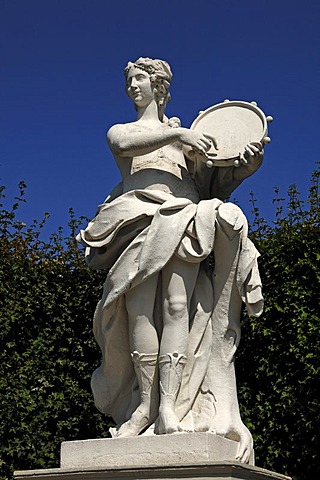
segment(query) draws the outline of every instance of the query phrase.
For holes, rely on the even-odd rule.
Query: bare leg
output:
[[[186,262],[174,256],[162,271],[163,301],[163,331],[160,348],[159,364],[160,382],[159,432],[160,433],[173,433],[179,431],[179,420],[175,413],[175,402],[181,384],[182,374],[186,359],[188,344],[189,322],[189,311],[191,299],[199,269],[199,264],[194,264]]]
[[[129,326],[129,337],[131,352],[136,351],[147,354],[154,353],[158,353],[159,349],[159,345],[158,336],[155,328],[153,314],[159,274],[155,274],[141,284],[130,290],[126,294],[126,306],[128,314]]]
[[[133,413],[130,419],[121,426],[118,431],[117,436],[121,437],[136,436],[155,420],[158,405],[157,370],[157,362],[159,346],[157,333],[154,325],[153,314],[158,279],[160,275],[154,275],[142,284],[129,291],[126,295],[126,305],[128,313],[129,325],[129,337],[132,354],[132,358],[137,376],[140,390],[140,404]]]

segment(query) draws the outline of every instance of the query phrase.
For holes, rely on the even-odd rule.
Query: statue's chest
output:
[[[182,149],[179,144],[174,144],[162,147],[148,154],[136,157],[133,157],[131,167],[131,175],[141,170],[146,169],[154,169],[166,171],[176,176],[181,179],[181,167],[186,169],[186,165]]]

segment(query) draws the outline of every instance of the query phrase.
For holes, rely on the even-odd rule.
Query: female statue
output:
[[[138,119],[131,123],[115,125],[107,132],[107,141],[122,175],[122,181],[100,207],[96,216],[79,235],[79,241],[86,246],[86,258],[89,266],[108,270],[102,298],[97,307],[94,319],[94,334],[102,352],[102,364],[93,374],[92,387],[97,407],[103,412],[111,415],[117,424],[111,433],[116,437],[134,436],[145,433],[168,434],[184,431],[211,431],[239,441],[238,459],[248,461],[252,448],[252,436],[241,421],[237,401],[233,362],[234,354],[240,339],[239,313],[242,298],[251,314],[260,315],[262,302],[256,250],[248,239],[246,221],[240,209],[229,203],[222,203],[238,185],[262,164],[262,145],[248,145],[239,168],[232,167],[212,169],[208,175],[205,164],[193,168],[193,175],[189,170],[190,158],[186,158],[183,147],[205,156],[212,145],[218,148],[214,136],[181,127],[178,118],[168,120],[163,113],[170,98],[169,89],[172,76],[170,67],[165,61],[141,58],[125,68],[126,90],[136,109]],[[213,252],[215,260],[214,272],[210,269],[208,258]]]

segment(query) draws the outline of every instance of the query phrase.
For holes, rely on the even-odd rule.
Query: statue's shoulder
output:
[[[107,137],[107,142],[110,148],[114,154],[118,154],[119,148],[125,138],[127,138],[136,132],[141,130],[137,124],[137,122],[130,122],[132,123],[119,124],[113,125],[107,132],[106,139]]]
[[[131,131],[135,131],[139,129],[139,125],[135,122],[131,122],[127,123],[121,124],[116,124],[111,127],[107,132],[107,139],[111,139],[115,136],[117,136],[124,133],[128,133]]]
[[[122,133],[125,129],[125,124],[117,124],[110,127],[110,128],[107,132],[107,139],[108,141],[112,141],[112,138],[113,140],[115,136],[117,136]]]
[[[128,122],[130,123],[119,124],[113,125],[107,132],[107,141],[111,149],[114,150],[114,147],[118,145],[120,140],[128,136],[133,135],[137,133],[146,132],[153,129],[153,128],[147,125],[140,122]]]
[[[112,151],[113,150],[114,150],[117,144],[119,143],[120,139],[124,137],[128,132],[128,124],[115,124],[108,130],[106,136],[107,142]]]

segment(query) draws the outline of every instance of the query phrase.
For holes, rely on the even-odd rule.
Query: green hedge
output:
[[[273,226],[269,226],[260,218],[258,209],[254,206],[255,220],[251,235],[261,255],[260,266],[264,290],[265,312],[259,319],[249,319],[244,313],[242,323],[243,342],[240,346],[237,361],[237,373],[240,403],[243,417],[254,436],[257,465],[293,476],[300,480],[320,479],[319,449],[320,439],[319,377],[320,369],[320,320],[319,316],[320,252],[320,233],[319,170],[313,173],[309,197],[306,202],[302,202],[295,186],[290,187],[287,201],[276,198],[277,217]]]
[[[99,362],[100,354],[92,336],[91,327],[93,313],[106,273],[92,272],[84,265],[83,255],[73,239],[83,219],[76,220],[71,210],[68,235],[64,238],[62,228],[46,242],[41,239],[45,220],[27,226],[17,219],[20,203],[24,201],[25,186],[22,181],[16,203],[9,208],[2,204],[0,215],[0,337],[1,341],[0,360],[1,367],[0,384],[0,474],[2,479],[11,479],[13,470],[55,467],[59,465],[59,448],[62,441],[107,436],[108,419],[95,410],[90,389],[90,375]],[[258,319],[249,319],[243,314],[243,341],[240,345],[237,364],[240,403],[244,420],[254,434],[257,465],[290,475],[300,480],[310,480],[320,475],[317,459],[320,438],[318,389],[320,340],[319,327],[319,201],[318,190],[319,170],[313,174],[308,202],[302,202],[294,186],[289,189],[289,200],[282,205],[281,200],[276,200],[277,220],[271,227],[262,219],[253,199],[254,221],[251,230],[251,235],[262,255],[260,263],[266,303],[265,313]],[[0,193],[4,204],[4,187]]]

